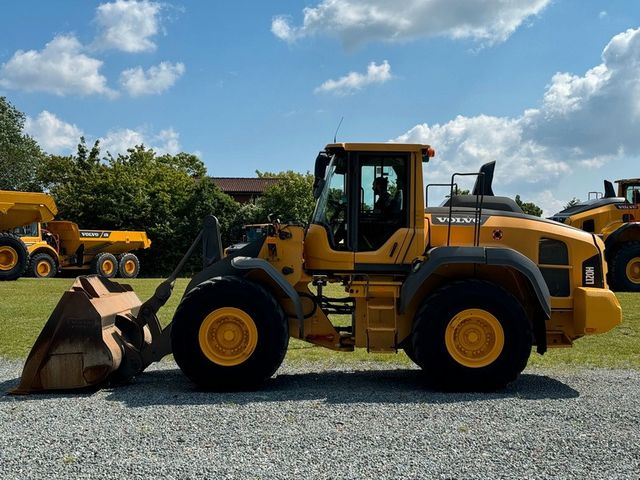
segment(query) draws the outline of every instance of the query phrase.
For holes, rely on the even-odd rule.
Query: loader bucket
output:
[[[107,383],[114,379],[125,380],[146,367],[135,354],[136,346],[151,343],[148,327],[136,324],[136,317],[141,306],[140,301],[129,285],[118,284],[97,276],[78,277],[70,289],[64,293],[36,341],[26,361],[19,385],[12,393],[21,394],[49,390],[65,390],[97,386]],[[126,371],[126,375],[117,375],[122,371]]]

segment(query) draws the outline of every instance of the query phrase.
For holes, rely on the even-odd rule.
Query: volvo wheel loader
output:
[[[14,233],[14,229],[36,222],[44,222],[52,220],[57,213],[57,207],[52,197],[44,193],[7,191],[0,190],[0,280],[15,280],[24,274],[29,262],[29,255],[26,244]]]
[[[569,207],[553,215],[551,219],[583,230],[598,235],[604,242],[606,248],[605,255],[608,266],[608,281],[614,291],[621,291],[640,292],[640,179],[631,179],[617,180],[618,187],[617,194],[611,182],[604,180],[605,193],[591,192],[595,197],[583,202]]]
[[[607,287],[603,243],[596,235],[513,211],[488,200],[484,209],[482,193],[471,206],[458,204],[426,210],[423,165],[435,153],[429,145],[339,143],[328,145],[316,158],[314,191],[316,207],[308,227],[274,222],[265,234],[223,257],[217,220],[208,216],[200,234],[171,276],[158,287],[154,296],[142,304],[128,286],[95,276],[80,277],[59,302],[28,357],[16,393],[101,386],[126,381],[143,371],[149,364],[172,352],[180,369],[201,389],[223,390],[256,388],[275,373],[284,359],[290,337],[338,351],[366,348],[369,352],[395,353],[402,349],[422,368],[426,379],[439,389],[494,390],[515,379],[526,366],[533,344],[541,354],[549,347],[567,346],[580,337],[607,332],[621,321],[621,310],[615,296]],[[155,314],[170,296],[174,279],[202,239],[203,269],[191,279],[170,325],[162,330]],[[324,294],[327,283],[344,287],[345,297],[332,298]],[[351,317],[349,326],[335,321],[337,315]]]

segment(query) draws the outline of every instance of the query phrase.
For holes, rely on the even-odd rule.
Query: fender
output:
[[[417,293],[421,285],[443,265],[450,264],[479,264],[509,267],[521,273],[527,280],[537,300],[541,311],[544,315],[545,319],[549,319],[551,314],[551,306],[550,293],[538,266],[527,257],[515,250],[504,248],[467,247],[435,247],[428,252],[428,259],[408,276],[401,290],[399,309],[400,313],[404,313],[406,309]],[[533,327],[536,340],[538,353],[546,352],[546,327],[544,321],[539,317],[533,320]]]
[[[300,333],[300,338],[304,338],[303,333],[304,317],[302,303],[298,294],[295,290],[286,280],[283,275],[274,268],[270,263],[265,260],[260,258],[256,258],[261,249],[264,242],[264,237],[248,244],[230,255],[205,267],[202,271],[196,274],[192,279],[185,290],[184,296],[196,286],[205,281],[213,278],[228,275],[233,275],[244,276],[253,270],[261,270],[267,274],[269,278],[273,280],[275,284],[281,291],[285,295],[290,298],[294,305],[298,322]]]
[[[304,317],[302,303],[299,295],[291,285],[287,281],[284,276],[267,261],[261,258],[243,257],[239,256],[231,259],[231,266],[237,270],[246,270],[250,271],[261,270],[265,272],[276,284],[286,296],[290,298],[294,305],[298,322],[300,338],[304,338]]]

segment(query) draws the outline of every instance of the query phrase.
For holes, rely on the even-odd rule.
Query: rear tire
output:
[[[4,232],[0,234],[0,281],[6,281],[15,280],[22,276],[26,269],[28,264],[29,255],[26,246],[19,237],[10,233]]]
[[[631,241],[623,244],[617,251],[609,263],[609,277],[611,280],[611,286],[613,290],[617,291],[640,292],[640,242],[636,241]]]
[[[531,351],[532,339],[530,322],[522,305],[513,295],[497,285],[481,280],[465,280],[452,283],[439,289],[425,300],[415,316],[412,334],[412,343],[416,361],[423,369],[427,380],[432,385],[443,390],[482,391],[498,389],[513,381],[526,366]]]
[[[118,272],[118,263],[116,258],[113,254],[109,253],[100,253],[95,256],[92,262],[91,267],[91,272],[102,276],[106,278],[112,278],[116,276]]]
[[[202,389],[211,390],[244,390],[257,388],[275,373],[283,361],[288,345],[288,323],[282,309],[273,296],[258,284],[236,277],[227,276],[203,282],[186,294],[177,309],[173,321],[171,335],[172,349],[175,360],[186,376]]]
[[[46,253],[40,253],[31,257],[29,271],[30,275],[37,278],[51,278],[56,276],[57,272],[57,264],[54,258],[50,255]]]
[[[127,253],[119,256],[118,269],[120,277],[129,279],[137,277],[140,271],[140,265],[139,260],[136,255],[131,253]]]

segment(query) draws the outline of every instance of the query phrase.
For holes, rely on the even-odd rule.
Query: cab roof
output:
[[[633,178],[629,179],[624,179],[616,180],[615,183],[640,183],[640,178]]]
[[[333,143],[328,145],[324,148],[328,151],[336,150],[353,151],[389,152],[406,152],[425,151],[431,146],[426,144],[387,143]]]

